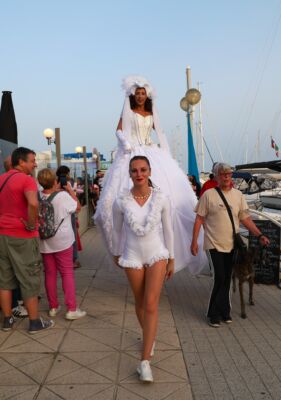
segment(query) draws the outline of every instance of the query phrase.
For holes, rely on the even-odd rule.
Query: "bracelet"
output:
[[[261,234],[258,236],[257,237],[258,240],[265,235]]]

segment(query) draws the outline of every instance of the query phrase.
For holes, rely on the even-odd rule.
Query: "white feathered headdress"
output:
[[[141,76],[134,75],[130,75],[123,79],[122,83],[122,87],[125,91],[126,95],[128,96],[132,94],[134,95],[137,88],[141,87],[145,88],[148,98],[153,99],[156,95],[154,90],[153,88],[147,80],[147,79]]]

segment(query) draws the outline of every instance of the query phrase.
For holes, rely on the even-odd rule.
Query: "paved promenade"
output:
[[[18,321],[11,333],[0,332],[0,399],[35,400],[79,399],[108,400],[176,400],[281,399],[281,325],[280,290],[271,286],[255,286],[255,307],[247,306],[248,320],[242,320],[239,316],[239,299],[238,293],[233,296],[233,324],[216,329],[208,327],[205,320],[205,313],[211,282],[209,277],[192,277],[185,271],[176,274],[173,280],[167,284],[161,298],[159,331],[155,356],[152,363],[155,384],[144,384],[139,382],[135,369],[140,355],[141,337],[134,313],[133,299],[122,271],[117,268],[108,268],[108,258],[95,227],[83,234],[84,251],[81,257],[82,268],[76,271],[78,300],[81,308],[87,310],[88,316],[80,320],[71,322],[64,320],[64,311],[56,317],[56,328],[33,336],[27,333],[27,320]],[[42,290],[43,297],[41,304],[42,314],[46,316],[47,304]]]

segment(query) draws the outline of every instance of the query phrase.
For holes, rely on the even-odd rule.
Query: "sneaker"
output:
[[[150,354],[151,357],[153,357],[155,352],[155,346],[156,344],[154,340]]]
[[[139,379],[144,382],[153,382],[153,377],[149,361],[148,360],[145,360],[141,361],[140,365],[137,369],[137,373],[139,374]]]
[[[231,324],[232,323],[232,319],[231,316],[227,316],[229,317],[223,318],[223,322],[227,324]]]
[[[4,331],[10,331],[12,328],[15,321],[14,317],[12,316],[8,317],[4,317],[2,329]]]
[[[35,334],[43,330],[46,330],[54,327],[55,324],[54,321],[50,320],[43,320],[41,316],[39,319],[34,320],[30,321],[29,332],[31,334]]]
[[[69,320],[74,320],[79,319],[87,315],[86,311],[83,311],[78,308],[74,311],[68,311],[65,316],[66,319]]]
[[[61,306],[60,305],[56,308],[51,308],[49,311],[49,316],[51,317],[55,317],[60,311],[61,310]]]
[[[219,328],[220,326],[220,321],[215,319],[210,318],[209,321],[209,326],[216,328]]]
[[[27,310],[24,306],[19,304],[18,306],[13,308],[12,310],[12,314],[14,318],[24,318],[28,316],[28,314]]]

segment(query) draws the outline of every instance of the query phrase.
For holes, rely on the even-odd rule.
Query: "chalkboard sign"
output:
[[[271,284],[275,284],[279,285],[280,281],[280,228],[272,222],[268,220],[255,220],[254,222],[263,234],[269,238],[270,244],[267,248],[265,257],[263,259],[258,257],[257,256],[258,261],[254,264],[255,274],[255,282],[258,283]],[[249,237],[249,248],[259,249],[259,243],[258,238],[250,234]]]

